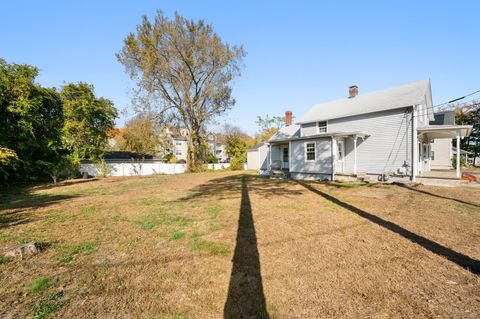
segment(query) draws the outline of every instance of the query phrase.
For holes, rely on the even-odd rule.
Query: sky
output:
[[[232,84],[236,104],[227,114],[217,120],[214,130],[224,123],[236,124],[250,134],[257,132],[256,118],[267,114],[281,116],[289,109],[298,120],[314,104],[347,97],[349,85],[358,85],[360,94],[427,78],[431,79],[434,104],[439,104],[480,89],[480,48],[478,18],[480,1],[323,1],[146,1],[23,1],[0,1],[0,57],[10,62],[31,64],[40,68],[40,74],[36,81],[44,86],[58,88],[66,83],[82,81],[94,84],[97,95],[112,99],[119,110],[125,110],[117,121],[119,127],[133,114],[131,103],[132,90],[135,86],[114,55],[122,48],[124,38],[140,24],[142,15],[153,17],[158,9],[170,17],[176,12],[192,20],[202,19],[211,25],[224,41],[234,45],[243,45],[247,53],[241,75]]]

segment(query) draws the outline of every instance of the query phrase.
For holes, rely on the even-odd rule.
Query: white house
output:
[[[357,86],[350,86],[348,98],[315,105],[295,124],[290,124],[284,127],[268,141],[267,167],[269,171],[281,170],[293,178],[326,179],[334,180],[340,176],[363,176],[381,179],[392,178],[416,181],[416,177],[431,170],[431,142],[440,139],[450,139],[455,137],[458,141],[471,133],[472,126],[440,125],[429,125],[434,118],[430,80],[423,80],[391,88],[359,95]],[[457,165],[457,177],[460,177],[460,167]]]

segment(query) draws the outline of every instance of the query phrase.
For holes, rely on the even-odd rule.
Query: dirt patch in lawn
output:
[[[185,175],[111,178],[82,182],[71,181],[53,188],[47,185],[0,194],[0,247],[2,252],[19,243],[35,241],[49,244],[48,249],[36,256],[18,262],[0,258],[0,318],[31,317],[43,313],[50,318],[237,318],[400,317],[448,317],[477,318],[480,314],[480,247],[480,200],[477,190],[420,186],[408,187],[393,185],[349,185],[264,179],[249,173],[217,172]]]

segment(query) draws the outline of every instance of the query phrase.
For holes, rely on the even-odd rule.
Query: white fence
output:
[[[122,161],[107,161],[106,163],[109,169],[109,176],[136,176],[158,174],[176,174],[185,173],[187,165],[185,164],[174,164],[151,160],[142,162],[138,161],[134,162],[130,161],[120,162]],[[86,173],[91,176],[96,176],[100,174],[100,170],[94,163],[82,163],[80,166],[80,173],[82,174]],[[216,164],[208,164],[208,169],[220,170],[230,167],[230,163],[218,163]]]

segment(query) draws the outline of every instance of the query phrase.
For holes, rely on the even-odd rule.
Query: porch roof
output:
[[[466,137],[470,135],[472,130],[472,125],[431,125],[429,126],[417,128],[417,132],[420,139],[424,140],[428,140],[446,138],[456,138],[458,133],[461,138]]]
[[[338,131],[340,132],[330,132],[311,135],[299,137],[293,137],[282,139],[278,139],[273,141],[269,141],[268,144],[278,144],[288,142],[290,141],[307,140],[319,138],[330,137],[353,137],[362,138],[362,139],[367,137],[371,135],[368,134],[363,132],[358,131],[348,132]]]

